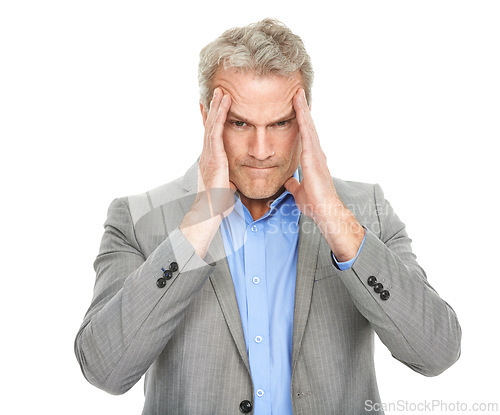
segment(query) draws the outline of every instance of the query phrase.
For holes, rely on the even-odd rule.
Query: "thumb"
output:
[[[295,198],[295,195],[300,185],[297,179],[293,177],[292,177],[286,181],[284,185],[287,191],[288,190]]]

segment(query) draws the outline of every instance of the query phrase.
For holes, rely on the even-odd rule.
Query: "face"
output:
[[[303,87],[299,72],[291,77],[275,75],[260,77],[254,74],[238,72],[233,69],[224,70],[220,68],[214,77],[213,88],[220,87],[224,92],[231,95],[232,102],[224,128],[223,141],[229,164],[229,178],[237,187],[241,195],[249,199],[272,199],[280,193],[284,184],[293,174],[299,165],[301,150],[301,141],[292,100],[299,88]]]

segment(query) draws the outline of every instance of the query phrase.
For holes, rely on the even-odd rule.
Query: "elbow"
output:
[[[427,366],[420,370],[415,370],[418,372],[423,375],[427,377],[435,377],[440,375],[441,374],[453,365],[458,359],[460,354],[459,355],[452,359]]]
[[[122,395],[129,391],[133,385],[127,385],[123,383],[109,381],[109,379],[98,379],[91,376],[88,372],[84,375],[89,382],[94,386],[112,395]]]
[[[429,362],[425,371],[421,372],[424,375],[430,377],[438,376],[457,362],[461,354],[461,343],[462,333],[460,325],[455,315],[453,313],[453,318],[450,318],[449,323],[446,327],[446,329],[439,330],[439,333],[434,333],[433,338],[439,338],[440,340],[435,342],[430,349],[430,354],[428,354],[427,362]]]
[[[134,383],[129,383],[119,382],[116,376],[113,376],[113,372],[109,374],[103,372],[102,369],[103,365],[99,363],[98,359],[89,359],[86,357],[92,355],[92,353],[86,354],[81,337],[81,333],[79,333],[75,340],[74,348],[75,354],[83,375],[88,382],[94,386],[112,395],[121,395],[130,390]]]
[[[460,342],[459,339],[454,348],[450,350],[443,354],[441,358],[432,366],[432,371],[423,375],[430,377],[438,376],[457,362],[461,354],[461,349]]]
[[[413,370],[427,377],[434,377],[441,374],[457,362],[461,354],[461,333],[459,329],[456,336],[449,340],[446,346],[441,346],[432,350],[434,350],[427,358],[423,364],[419,365],[411,364],[406,364]]]
[[[125,387],[122,385],[110,385],[105,383],[98,386],[99,385],[93,385],[95,386],[102,390],[103,390],[108,393],[116,396],[125,394],[129,389],[130,391],[130,387]]]
[[[460,353],[456,356],[450,356],[450,358],[445,360],[436,361],[428,362],[424,364],[419,364],[403,362],[403,363],[414,371],[424,376],[429,377],[435,377],[441,374],[454,364],[458,360]]]
[[[434,374],[429,376],[436,376],[442,373],[456,363],[460,357],[461,353],[461,339],[462,335],[461,328],[458,322],[455,319],[455,324],[454,328],[450,333],[448,337],[448,341],[445,347],[441,346],[438,353],[435,354],[438,356],[434,369]]]

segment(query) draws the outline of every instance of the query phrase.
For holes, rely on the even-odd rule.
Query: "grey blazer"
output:
[[[182,178],[143,194],[114,200],[109,209],[99,253],[95,262],[96,279],[93,300],[75,340],[75,352],[84,375],[90,383],[112,394],[121,394],[129,390],[145,373],[145,404],[143,414],[239,414],[242,401],[253,401],[253,387],[244,337],[237,302],[220,232],[216,234],[205,260],[200,259],[178,228],[196,196],[197,166],[196,162]],[[394,357],[412,369],[427,376],[439,375],[459,358],[461,331],[454,311],[429,284],[412,251],[405,227],[384,197],[380,186],[333,179],[337,193],[366,229],[366,238],[362,251],[350,270],[340,271],[332,263],[329,246],[312,220],[302,214],[299,223],[299,244],[293,329],[292,380],[291,396],[294,414],[312,415],[329,414],[354,415],[367,412],[365,401],[380,402],[374,367],[374,332],[378,335]],[[179,266],[170,279],[157,282],[173,261]],[[391,295],[386,300],[376,291],[373,276]]]

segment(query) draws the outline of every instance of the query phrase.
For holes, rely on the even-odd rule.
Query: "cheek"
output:
[[[297,134],[295,146],[296,152],[300,155],[302,151],[302,142],[300,134]]]
[[[297,127],[288,133],[286,138],[282,142],[282,148],[283,154],[288,154],[293,157],[296,157],[297,153],[301,153],[301,140],[300,135]]]
[[[236,135],[234,132],[225,130],[223,133],[223,139],[224,149],[230,163],[236,157],[242,152],[243,144],[242,146],[243,141],[241,136],[240,138],[237,133]]]
[[[293,171],[297,168],[300,163],[300,159],[302,151],[302,143],[301,138],[299,133],[297,132],[295,136],[291,138],[287,154],[289,155],[290,167]]]

